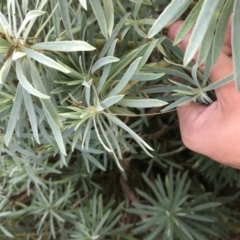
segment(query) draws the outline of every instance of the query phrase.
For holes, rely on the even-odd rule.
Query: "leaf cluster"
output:
[[[214,99],[213,90],[232,80],[234,75],[238,86],[238,72],[212,84],[208,82],[209,71],[219,57],[229,16],[234,11],[234,29],[238,26],[238,1],[215,0],[214,4],[207,1],[175,0],[170,2],[161,0],[25,0],[8,0],[0,2],[0,193],[0,239],[124,239],[128,240],[143,239],[208,239],[215,237],[226,239],[233,231],[236,235],[235,227],[238,223],[233,212],[238,194],[236,190],[226,194],[228,187],[240,186],[239,172],[208,161],[203,157],[186,150],[181,141],[175,112],[170,112],[176,107],[188,101],[197,101],[209,105]],[[166,26],[183,16],[187,11],[187,18],[174,44],[165,36]],[[195,24],[191,42],[185,55],[176,45]],[[233,61],[237,62],[236,36],[234,35]],[[200,47],[198,62],[194,65],[190,60]],[[206,61],[206,70],[202,75],[197,68]],[[173,76],[181,77],[182,82],[175,81]]]

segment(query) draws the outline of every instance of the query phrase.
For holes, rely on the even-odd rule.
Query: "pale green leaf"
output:
[[[87,10],[87,0],[79,0],[80,3],[82,7],[86,10]]]
[[[109,152],[113,152],[112,149],[111,149],[107,146],[106,145],[102,139],[101,135],[100,137],[99,129],[99,125],[98,127],[96,122],[98,121],[96,116],[97,115],[93,116],[93,122],[95,131],[98,138],[98,139],[102,145],[105,149],[106,150]]]
[[[22,48],[22,51],[26,53],[31,58],[42,64],[60,71],[65,73],[69,73],[70,71],[63,66],[58,63],[52,59],[48,57],[43,54],[28,48]]]
[[[204,2],[195,26],[194,28],[187,47],[186,52],[184,56],[184,65],[186,65],[191,61],[198,50],[201,44],[208,29],[209,25],[211,21],[216,8],[217,7],[220,0],[216,0],[214,1],[204,1]]]
[[[171,2],[164,10],[160,15],[153,25],[150,29],[148,34],[148,38],[152,38],[153,37],[160,32],[163,28],[177,20],[187,8],[190,4],[191,4],[192,0],[172,0]]]
[[[29,34],[32,29],[32,28],[34,25],[37,18],[33,18],[32,21],[31,19],[23,33],[23,37],[26,42],[26,38],[29,37]],[[49,1],[47,0],[42,0],[39,2],[38,0],[39,5],[38,3],[38,6],[36,6],[36,10],[42,11],[42,10],[47,2]]]
[[[47,109],[44,109],[45,115],[50,126],[56,142],[57,142],[59,148],[62,154],[67,155],[66,153],[65,146],[61,132],[61,131],[52,120],[51,116],[49,115],[48,111],[45,110]]]
[[[24,101],[28,115],[31,126],[33,133],[34,139],[35,137],[36,142],[40,144],[40,142],[38,132],[37,119],[36,114],[34,108],[33,101],[30,94],[24,89],[22,89]]]
[[[54,11],[53,18],[54,28],[56,36],[59,36],[60,32],[60,14],[58,0],[51,0],[51,8],[53,13]],[[55,12],[56,5],[58,9]]]
[[[233,11],[232,30],[232,47],[233,59],[233,63],[235,75],[235,79],[238,91],[240,92],[240,69],[239,65],[240,61],[240,49],[239,44],[240,34],[239,30],[240,14],[240,10],[239,12],[240,6],[240,1],[235,0],[234,3]]]
[[[3,14],[2,14],[0,10],[0,27],[7,29],[8,33],[11,35],[13,35],[11,28],[7,20]]]
[[[130,128],[119,119],[117,117],[105,114],[109,120],[110,120],[116,124],[130,134],[130,135],[142,148],[148,155],[152,157],[152,155],[148,152],[147,148],[148,149],[152,151],[154,150],[140,137]]]
[[[52,99],[43,99],[41,98],[40,100],[42,104],[44,109],[48,112],[49,116],[50,119],[51,117],[52,122],[54,122],[56,126],[60,128],[62,127],[62,123],[59,116],[55,106],[53,104],[51,100]],[[28,62],[30,67],[31,75],[35,88],[44,93],[47,93],[43,84],[37,68],[35,64],[35,63],[30,60]]]
[[[94,64],[91,69],[91,70],[92,75],[95,71],[104,66],[112,63],[115,62],[119,61],[119,58],[111,56],[107,56],[105,57],[104,57],[100,59],[95,63]]]
[[[97,88],[97,92],[100,93],[106,81],[110,71],[112,64],[110,63],[106,65],[105,64],[103,71],[103,72],[98,85]],[[112,44],[108,52],[108,56],[110,56],[114,55],[115,47],[116,47],[117,39],[112,43]],[[103,58],[99,59],[100,60]]]
[[[0,224],[0,229],[3,233],[4,234],[9,238],[12,238],[13,240],[14,237],[9,231]]]
[[[16,71],[17,77],[19,81],[23,88],[25,88],[27,92],[40,98],[46,98],[44,99],[50,98],[50,97],[40,92],[33,87],[29,82],[24,75],[23,71],[23,67],[20,61],[16,61]]]
[[[107,25],[108,33],[109,36],[111,36],[114,25],[114,13],[113,0],[103,0],[104,13],[105,13]]]
[[[69,12],[69,4],[68,0],[58,0],[60,11],[62,19],[63,24],[70,39],[73,39],[73,36],[71,26],[71,22]]]
[[[191,211],[195,212],[196,211],[200,211],[205,210],[210,208],[211,209],[219,206],[223,204],[219,202],[208,202],[206,203],[200,204],[197,206],[191,208]]]
[[[153,40],[149,45],[150,46],[147,46],[146,50],[145,50],[141,60],[139,64],[139,68],[141,68],[147,61],[151,55],[154,49],[159,43],[163,41],[164,38],[160,38],[160,39]]]
[[[132,78],[135,72],[137,71],[138,67],[139,64],[142,58],[143,57],[140,57],[134,60],[134,61],[129,67],[122,78],[119,82],[110,92],[107,96],[108,97],[110,97],[118,94],[128,83]]]
[[[97,159],[87,152],[84,152],[83,154],[87,159],[88,160],[98,167],[100,169],[103,171],[107,171],[106,170],[104,167]]]
[[[211,47],[216,29],[216,25],[219,18],[220,13],[224,3],[225,3],[225,0],[219,0],[219,2],[217,6],[216,7],[215,11],[209,24],[209,26],[206,32],[204,37],[204,41],[201,44],[200,50],[199,50],[197,62],[199,66],[203,63],[205,62]]]
[[[190,30],[193,26],[196,21],[202,6],[202,5],[204,1],[205,0],[201,0],[197,2],[197,3],[188,15],[184,22],[183,23],[175,39],[173,44],[175,45],[179,43]]]
[[[102,5],[101,4],[100,0],[88,0],[91,5],[93,11],[98,22],[99,26],[101,30],[101,32],[106,39],[108,39],[108,29],[107,22]]]
[[[28,7],[29,3],[28,0],[22,0],[22,10],[25,15],[27,12]]]
[[[209,85],[202,90],[204,91],[210,91],[220,87],[228,83],[234,79],[234,74],[232,74],[230,75],[225,77]]]
[[[149,81],[158,79],[166,75],[164,74],[166,73],[153,73],[137,72],[139,73],[135,73],[132,78],[133,80],[140,81]]]
[[[15,61],[20,58],[24,57],[28,54],[21,52],[17,52],[15,50],[12,56],[12,60]]]
[[[49,42],[37,43],[31,46],[32,49],[37,50],[41,50],[58,51],[68,52],[77,51],[92,51],[96,48],[91,46],[91,45],[84,41],[77,41],[73,40],[71,41],[61,41]]]
[[[185,97],[182,97],[174,102],[168,105],[168,106],[161,110],[161,112],[165,112],[173,109],[186,103],[190,101],[191,99],[191,97],[187,96],[183,96]]]
[[[5,211],[7,212],[0,212],[0,218],[6,217],[7,216],[11,214],[13,212],[9,211]]]
[[[33,10],[29,12],[28,12],[18,31],[16,35],[16,39],[18,39],[21,33],[24,29],[27,24],[30,21],[35,18],[37,18],[37,17],[42,15],[46,13],[45,12],[38,10]]]
[[[11,68],[12,60],[11,58],[8,58],[3,64],[0,70],[0,84],[3,83],[4,83],[4,80],[5,82],[7,76],[8,76],[10,68]]]
[[[213,49],[212,53],[213,57],[213,63],[214,65],[217,61],[222,51],[222,47],[224,43],[225,36],[228,23],[230,16],[233,10],[233,5],[234,1],[225,1],[225,4],[222,10],[218,20],[216,28],[215,33],[213,44]]]
[[[22,100],[23,96],[22,93],[22,89],[21,85],[18,85],[12,108],[10,118],[8,122],[5,137],[5,142],[7,146],[8,146],[13,134],[14,130],[14,129],[19,118],[19,116],[21,108]]]
[[[145,108],[160,107],[165,105],[169,103],[156,99],[131,99],[125,98],[118,102],[118,106],[119,105],[130,107],[139,108]]]
[[[110,37],[107,41],[100,53],[98,57],[98,59],[100,59],[106,54],[108,50],[112,45],[115,40],[116,42],[116,38],[124,24],[126,19],[127,19],[130,14],[131,13],[128,13],[123,17],[121,19],[114,29],[111,36]]]
[[[119,102],[124,96],[125,95],[118,95],[116,96],[112,96],[103,100],[101,103],[102,108],[105,109],[106,109],[115,104]]]

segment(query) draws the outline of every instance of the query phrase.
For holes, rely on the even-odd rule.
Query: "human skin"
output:
[[[184,143],[189,149],[207,156],[218,162],[232,167],[240,169],[240,95],[237,91],[234,81],[231,82],[215,90],[217,100],[208,106],[197,103],[191,102],[177,108],[182,139]],[[231,57],[231,21],[229,21],[228,28],[226,32],[224,46],[218,62],[212,67],[209,78],[212,83],[233,73],[233,63]],[[184,21],[177,21],[169,27],[168,36],[171,40],[174,40]],[[185,51],[191,34],[190,32],[179,44],[180,48]],[[200,66],[200,71],[204,72],[204,66]]]

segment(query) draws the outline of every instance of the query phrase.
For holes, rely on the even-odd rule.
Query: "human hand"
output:
[[[237,91],[234,81],[233,81],[215,90],[217,100],[208,106],[192,102],[184,105],[177,108],[179,118],[181,134],[183,142],[189,149],[207,156],[223,164],[236,168],[240,168],[240,141],[240,95]],[[220,57],[217,63],[212,67],[209,78],[211,82],[214,82],[233,73],[233,65],[231,57],[231,22],[230,20],[225,38],[224,46]],[[172,40],[174,40],[183,22],[182,21],[178,21],[170,26],[168,33],[168,37]],[[186,49],[191,34],[190,33],[179,43],[179,47],[184,50]],[[204,66],[200,66],[200,71],[204,71]]]

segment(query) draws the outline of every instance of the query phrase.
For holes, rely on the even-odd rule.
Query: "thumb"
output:
[[[188,127],[196,121],[199,117],[201,115],[205,112],[208,107],[208,106],[202,104],[196,103],[191,101],[181,106],[177,107],[178,117],[179,115],[180,125],[181,127],[186,125]]]

